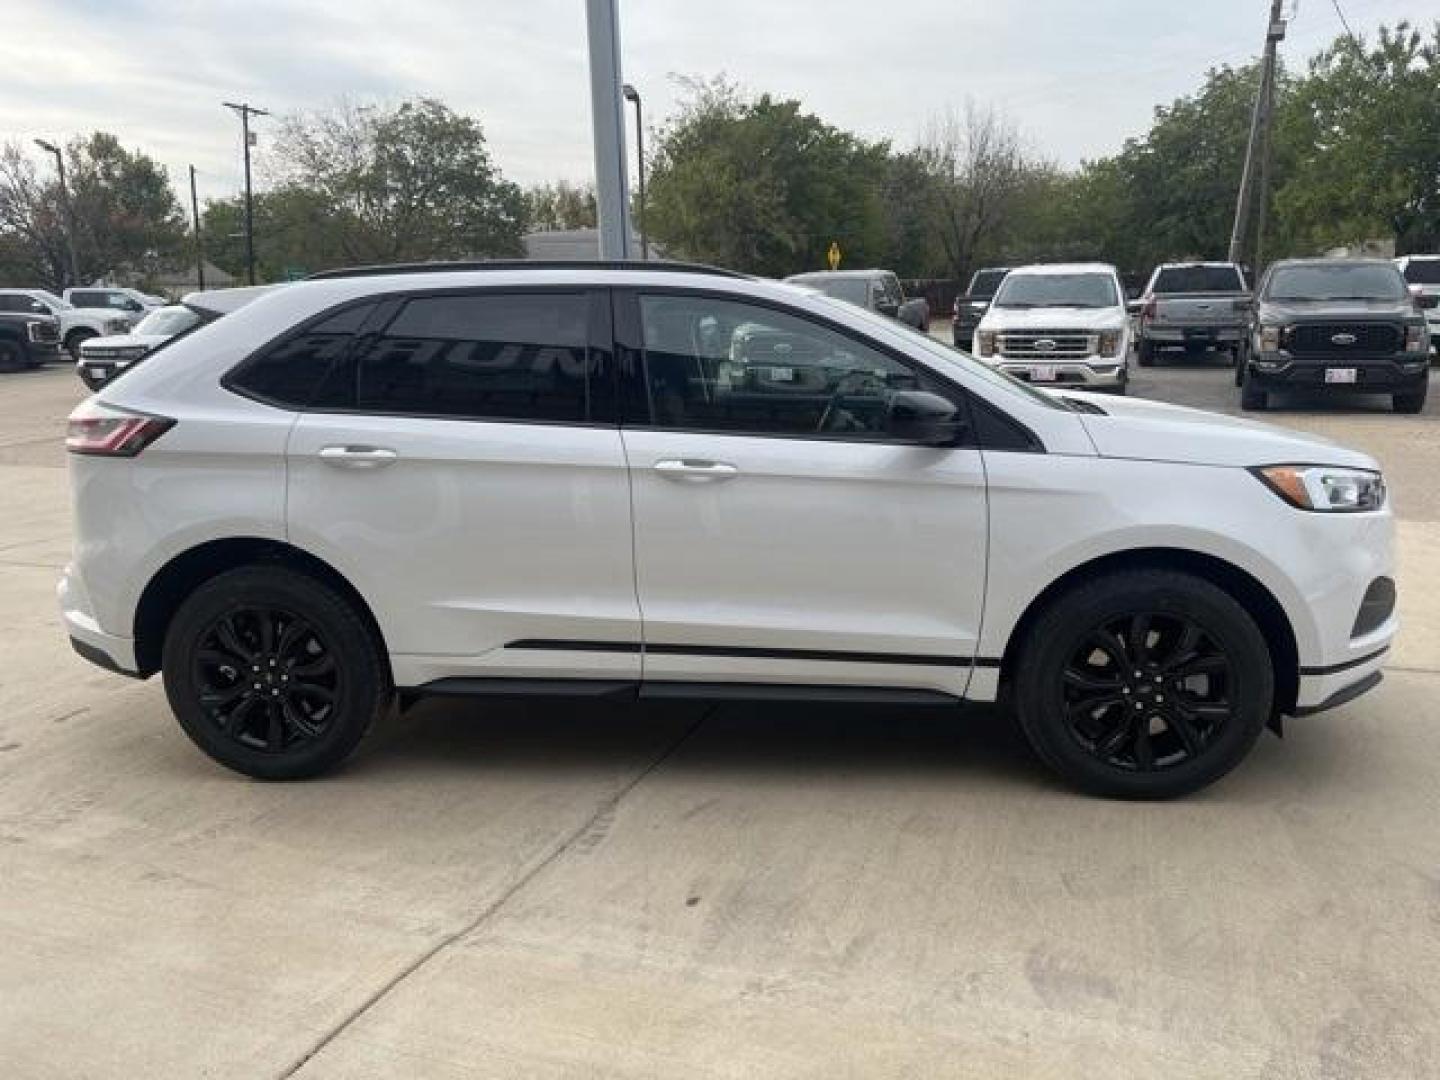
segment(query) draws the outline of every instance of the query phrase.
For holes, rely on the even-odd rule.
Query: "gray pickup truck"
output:
[[[1245,327],[1248,316],[1244,305],[1235,302],[1247,300],[1250,294],[1243,272],[1237,264],[1225,262],[1164,263],[1155,269],[1140,299],[1134,302],[1139,314],[1138,338],[1138,360],[1141,366],[1153,365],[1161,349],[1176,348],[1192,352],[1211,347],[1231,352],[1232,362],[1237,362],[1243,344]]]

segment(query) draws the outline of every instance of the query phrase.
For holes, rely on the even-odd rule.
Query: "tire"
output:
[[[199,586],[180,606],[167,629],[162,656],[165,691],[182,729],[216,762],[251,777],[276,780],[309,778],[333,769],[353,751],[377,717],[389,707],[394,695],[383,646],[352,603],[326,584],[287,568],[269,565],[244,567],[223,573]]]
[[[1142,340],[1139,344],[1137,356],[1138,364],[1143,367],[1150,367],[1155,363],[1156,351],[1155,346],[1150,342]]]
[[[1093,794],[1132,799],[1171,799],[1199,790],[1231,771],[1249,752],[1271,715],[1275,681],[1268,646],[1255,621],[1233,597],[1209,581],[1186,573],[1155,569],[1118,572],[1078,585],[1051,602],[1031,628],[1023,644],[1014,688],[1021,727],[1038,756],[1066,781]]]
[[[11,373],[20,371],[30,366],[28,351],[21,342],[4,339],[0,341],[0,373]]]
[[[1248,411],[1263,411],[1268,408],[1269,400],[1268,393],[1256,385],[1251,373],[1247,369],[1243,372],[1241,380],[1241,409]]]
[[[64,339],[64,347],[74,361],[78,362],[80,358],[80,347],[82,342],[91,338],[99,336],[93,331],[86,329],[75,329]]]
[[[1423,411],[1428,393],[1428,381],[1420,383],[1419,389],[1406,393],[1399,393],[1392,395],[1392,407],[1394,412],[1404,414],[1417,414]]]

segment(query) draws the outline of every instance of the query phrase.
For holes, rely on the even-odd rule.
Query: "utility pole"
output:
[[[1246,226],[1250,217],[1254,171],[1258,150],[1261,157],[1268,155],[1269,135],[1273,114],[1274,79],[1277,45],[1285,36],[1286,24],[1281,14],[1283,0],[1271,0],[1271,5],[1262,63],[1261,78],[1255,102],[1228,253],[1229,261],[1240,263]],[[1263,165],[1260,201],[1262,209],[1268,200],[1268,165]],[[1252,270],[1259,272],[1257,264]]]
[[[36,138],[35,142],[41,149],[54,156],[57,169],[68,261],[71,286],[82,286],[78,269],[75,241],[75,225],[73,208],[69,197],[65,174],[63,152],[59,146],[45,140]]]
[[[638,193],[637,211],[641,248],[641,258],[645,261],[649,261],[649,249],[646,222],[647,211],[642,102],[640,95],[633,85],[625,83],[622,88],[623,97],[635,106],[636,126]]]
[[[268,111],[243,103],[223,102],[224,106],[236,112],[241,117],[244,156],[245,206],[245,235],[247,274],[248,285],[256,285],[253,224],[253,200],[251,170],[251,155],[252,137],[249,127],[249,119],[251,115],[262,116],[270,115]]]
[[[628,189],[623,116],[617,0],[587,0],[587,18],[599,242],[599,255],[602,260],[624,260],[630,258],[630,236]]]
[[[204,252],[201,230],[201,221],[199,212],[196,182],[196,170],[192,163],[189,168],[190,191],[191,195],[197,280],[197,286],[200,291],[205,291]]]

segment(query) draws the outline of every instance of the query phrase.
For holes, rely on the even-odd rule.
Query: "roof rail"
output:
[[[495,270],[554,269],[651,271],[692,273],[744,279],[751,275],[702,264],[656,260],[645,261],[547,260],[498,259],[470,261],[445,261],[372,265],[323,271],[309,275],[305,280],[311,280],[407,274]]]

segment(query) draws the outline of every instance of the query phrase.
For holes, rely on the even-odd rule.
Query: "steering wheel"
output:
[[[817,434],[834,430],[834,425],[842,410],[840,406],[841,399],[847,395],[853,395],[859,391],[850,384],[866,381],[871,385],[865,389],[872,389],[878,394],[882,395],[890,389],[884,375],[865,369],[853,369],[843,373],[838,379],[821,415],[816,430]]]

